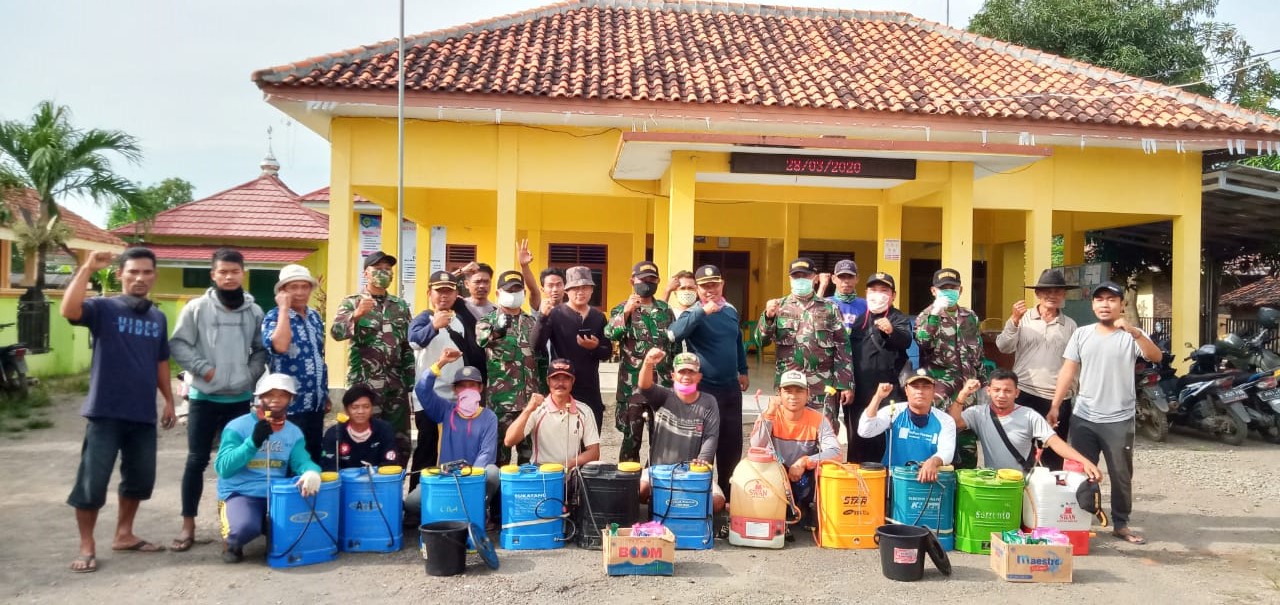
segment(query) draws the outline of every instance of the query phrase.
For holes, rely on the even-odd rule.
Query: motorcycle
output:
[[[1169,402],[1168,420],[1170,425],[1184,426],[1214,435],[1229,445],[1242,445],[1247,437],[1249,417],[1242,403],[1248,397],[1243,391],[1232,387],[1241,377],[1239,371],[1219,372],[1220,359],[1215,345],[1203,345],[1185,359],[1192,362],[1191,372],[1181,377],[1172,376],[1162,379],[1159,383]]]
[[[1140,359],[1137,364],[1135,383],[1137,387],[1136,410],[1137,429],[1145,436],[1156,442],[1163,442],[1167,437],[1169,426],[1167,415],[1169,410],[1169,402],[1160,384],[1160,380],[1165,367],[1170,367],[1173,355],[1165,352],[1164,360],[1158,365]]]
[[[1280,376],[1280,355],[1264,347],[1271,341],[1266,335],[1280,323],[1280,311],[1269,307],[1262,307],[1258,313],[1259,330],[1253,337],[1246,339],[1240,334],[1229,334],[1215,344],[1217,352],[1228,366],[1251,375],[1236,383],[1233,389],[1245,394],[1241,402],[1249,418],[1249,425],[1270,442],[1280,442],[1280,390],[1277,386]]]
[[[11,394],[21,400],[25,400],[28,394],[29,386],[29,381],[27,376],[28,368],[25,358],[28,348],[23,344],[18,342],[13,344],[0,346],[0,391]],[[15,322],[0,324],[0,330],[15,326]]]

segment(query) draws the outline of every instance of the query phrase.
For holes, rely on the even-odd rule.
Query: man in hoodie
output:
[[[244,414],[252,401],[254,385],[266,370],[267,354],[262,337],[263,312],[242,286],[244,278],[244,260],[242,254],[229,248],[219,248],[212,255],[211,277],[214,285],[202,296],[189,302],[181,311],[169,344],[173,358],[194,379],[188,394],[188,453],[181,486],[182,514],[182,529],[170,548],[175,551],[189,550],[195,541],[195,520],[204,485],[203,474],[209,464],[213,440],[230,421]]]

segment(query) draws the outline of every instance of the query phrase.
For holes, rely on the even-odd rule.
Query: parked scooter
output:
[[[24,343],[13,344],[0,346],[0,390],[24,401],[28,395],[29,383],[27,375],[28,369],[25,357],[28,350]],[[15,323],[0,324],[0,330],[13,327]]]
[[[1230,445],[1240,445],[1247,439],[1249,416],[1242,403],[1247,397],[1243,392],[1233,389],[1232,385],[1241,378],[1236,371],[1219,372],[1220,359],[1215,345],[1204,345],[1197,349],[1186,359],[1192,362],[1191,372],[1181,377],[1168,377],[1159,382],[1169,401],[1168,421],[1171,426],[1185,426],[1214,435]]]
[[[1157,442],[1163,442],[1167,437],[1169,427],[1167,415],[1169,408],[1169,402],[1160,384],[1163,367],[1169,367],[1173,358],[1172,354],[1165,352],[1163,363],[1156,365],[1139,358],[1136,368],[1135,383],[1137,387],[1136,400],[1136,421],[1138,430],[1145,436]]]
[[[1243,393],[1242,405],[1249,416],[1249,426],[1271,442],[1280,442],[1280,389],[1277,385],[1280,374],[1280,356],[1265,347],[1271,340],[1266,335],[1280,324],[1280,311],[1269,307],[1262,307],[1258,313],[1259,331],[1247,341],[1241,334],[1229,334],[1215,344],[1217,352],[1228,366],[1250,375],[1234,384],[1232,398],[1238,397]]]

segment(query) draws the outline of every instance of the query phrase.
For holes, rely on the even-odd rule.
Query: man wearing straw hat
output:
[[[1063,355],[1072,334],[1077,328],[1076,321],[1062,313],[1068,289],[1078,287],[1067,282],[1061,270],[1048,268],[1040,276],[1036,284],[1025,287],[1033,290],[1037,304],[1029,309],[1024,300],[1013,303],[1011,316],[996,339],[997,348],[1004,353],[1014,355],[1013,372],[1017,375],[1020,392],[1016,404],[1030,408],[1046,418],[1050,410],[1058,375],[1064,363]],[[1054,432],[1063,440],[1067,439],[1071,413],[1071,400],[1069,396],[1063,400],[1061,419]],[[1045,449],[1042,460],[1051,470],[1062,470],[1063,458],[1051,449]]]

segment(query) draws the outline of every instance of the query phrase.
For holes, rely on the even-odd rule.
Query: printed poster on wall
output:
[[[901,239],[886,239],[884,242],[884,260],[889,261],[901,261]]]
[[[398,254],[394,251],[384,251],[398,258],[397,266],[400,267],[402,281],[405,286],[403,297],[412,309],[414,302],[413,284],[416,280],[417,233],[416,224],[411,221],[404,220],[401,231],[402,251]],[[381,215],[361,214],[359,218],[358,229],[358,243],[361,260],[356,267],[358,274],[358,288],[363,291],[365,284],[363,269],[363,258],[381,248]]]

